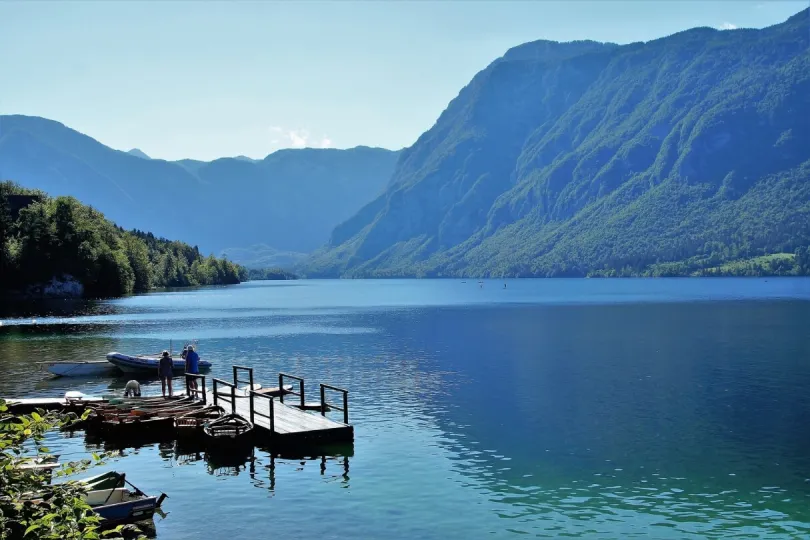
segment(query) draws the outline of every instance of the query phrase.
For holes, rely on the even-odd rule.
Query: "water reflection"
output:
[[[304,471],[306,467],[317,464],[321,476],[331,480],[340,480],[348,486],[350,457],[354,457],[354,445],[350,443],[311,445],[305,448],[293,447],[252,446],[235,451],[208,448],[202,438],[176,438],[172,435],[144,435],[124,438],[118,437],[111,439],[98,434],[78,432],[63,432],[64,439],[84,439],[84,448],[89,452],[109,452],[120,458],[136,455],[145,449],[156,448],[160,459],[182,466],[203,463],[209,476],[237,476],[246,472],[256,487],[275,491],[277,462],[285,465],[296,471]],[[257,474],[257,470],[265,472],[267,480]]]
[[[34,354],[102,355],[110,350],[154,350],[164,345],[162,336],[194,333],[216,362],[210,376],[231,379],[230,364],[254,366],[256,381],[270,384],[280,370],[306,377],[310,397],[317,381],[347,387],[359,458],[351,450],[329,449],[303,455],[258,447],[251,456],[224,465],[201,450],[166,441],[139,441],[117,464],[151,488],[170,491],[173,516],[157,523],[160,534],[173,538],[199,537],[200,492],[217,494],[218,511],[229,518],[225,524],[206,524],[206,534],[229,535],[242,524],[273,522],[280,530],[298,528],[309,536],[331,536],[336,523],[360,537],[452,538],[528,534],[549,537],[623,538],[628,537],[804,537],[810,535],[810,432],[805,424],[810,410],[810,343],[806,339],[810,303],[760,299],[755,284],[736,302],[702,301],[732,296],[739,282],[697,280],[684,284],[700,302],[650,302],[650,292],[632,287],[653,287],[652,299],[677,295],[666,281],[618,284],[624,292],[603,291],[599,304],[582,292],[571,305],[564,305],[565,288],[611,288],[612,283],[542,282],[537,288],[560,287],[560,291],[527,291],[526,298],[543,293],[555,301],[539,305],[433,306],[378,308],[401,301],[408,291],[403,284],[392,284],[394,298],[366,298],[375,308],[354,309],[342,299],[369,294],[377,285],[341,283],[329,309],[309,309],[320,286],[287,287],[278,297],[260,287],[133,298],[115,303],[120,312],[102,324],[92,318],[93,331],[68,341],[44,328],[0,341],[0,361],[17,375],[0,378],[0,395],[29,395],[34,388],[54,395],[75,388],[76,381],[47,381],[7,351],[29,358]],[[427,290],[461,305],[464,297],[448,284],[412,284],[416,299]],[[119,392],[126,378],[79,382],[82,391],[96,393]],[[329,508],[330,520],[300,520],[301,507]],[[787,296],[790,282],[779,282],[761,298]],[[297,311],[291,308],[291,290],[310,292]],[[480,294],[524,294],[510,283],[508,292],[486,290]],[[83,445],[75,439],[64,439],[68,449]],[[202,310],[189,316],[185,301]],[[618,295],[624,298],[613,305],[605,299]],[[126,310],[140,313],[128,320]],[[246,482],[258,488],[246,493]]]
[[[810,367],[802,360],[810,351],[801,331],[810,316],[808,303],[755,305],[713,304],[696,311],[688,306],[593,306],[585,308],[515,308],[494,318],[481,310],[461,314],[452,308],[429,310],[407,324],[392,323],[387,329],[401,350],[411,348],[418,335],[434,345],[435,356],[446,374],[441,384],[463,372],[463,382],[452,392],[437,392],[423,406],[444,432],[441,442],[456,463],[456,470],[489,492],[501,519],[515,523],[508,529],[518,533],[623,536],[648,536],[650,527],[662,528],[655,536],[762,534],[807,534],[810,530],[810,459],[807,454],[810,431],[806,424],[810,400],[805,390],[810,379]],[[574,328],[587,329],[588,340],[576,339]],[[782,358],[775,370],[772,358]]]

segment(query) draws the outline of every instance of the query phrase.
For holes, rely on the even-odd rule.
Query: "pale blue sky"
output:
[[[347,147],[363,145],[399,148],[413,144],[474,74],[511,47],[537,38],[564,41],[587,39],[624,43],[654,39],[695,26],[763,27],[778,23],[808,6],[808,1],[613,1],[431,2],[378,1],[226,2],[18,2],[0,1],[0,112],[42,116],[58,120],[117,149],[139,148],[154,157],[210,159],[241,154],[259,158],[279,148],[301,145]]]

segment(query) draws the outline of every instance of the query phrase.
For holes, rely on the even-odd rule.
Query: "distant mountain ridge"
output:
[[[0,117],[0,177],[13,180],[26,187],[41,189],[53,195],[70,195],[100,210],[122,227],[149,230],[160,236],[182,239],[210,253],[230,248],[265,244],[283,252],[309,252],[324,244],[335,225],[345,220],[380,193],[388,182],[399,152],[376,148],[360,147],[345,150],[331,149],[294,149],[275,152],[260,161],[243,157],[218,159],[210,162],[187,160],[176,162],[150,158],[137,149],[126,152],[115,150],[58,122],[37,117],[12,115]]]
[[[810,244],[810,13],[806,9],[784,23],[760,30],[746,29],[724,31],[700,27],[648,42],[620,46],[587,41],[567,43],[539,41],[515,47],[477,74],[414,145],[404,150],[384,192],[334,229],[328,245],[301,266],[309,276],[493,276],[680,275],[733,260],[792,250]]]
[[[264,244],[258,244],[241,248],[231,248],[223,250],[219,253],[219,256],[251,269],[282,268],[293,268],[307,257],[307,253],[291,252],[283,252],[273,248]]]

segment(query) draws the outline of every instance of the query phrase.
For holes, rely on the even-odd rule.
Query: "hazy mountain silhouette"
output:
[[[206,252],[218,252],[227,248],[265,244],[283,252],[308,252],[324,244],[335,225],[347,219],[381,192],[390,178],[398,153],[377,148],[279,150],[258,161],[241,158],[225,158],[207,162],[188,160],[176,162],[150,158],[140,151],[120,152],[54,121],[37,117],[0,115],[0,177],[13,180],[26,187],[42,189],[52,195],[71,195],[104,212],[107,217],[125,228],[137,228],[198,245]]]

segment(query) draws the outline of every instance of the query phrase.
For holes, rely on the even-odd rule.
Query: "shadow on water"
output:
[[[176,438],[172,435],[145,435],[111,439],[95,434],[84,434],[85,448],[90,451],[116,452],[123,458],[129,453],[155,446],[161,459],[172,461],[180,466],[204,463],[208,474],[214,476],[237,476],[248,473],[254,486],[274,491],[276,484],[277,461],[292,465],[296,471],[302,471],[309,464],[317,464],[321,476],[340,479],[345,482],[349,481],[350,458],[354,456],[354,445],[350,443],[310,445],[306,447],[298,446],[269,446],[265,443],[236,450],[210,449],[202,438]],[[83,432],[67,432],[63,434],[67,438],[81,437]]]

